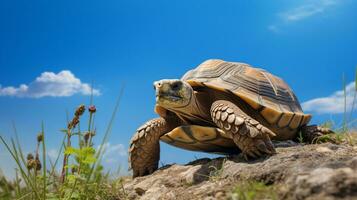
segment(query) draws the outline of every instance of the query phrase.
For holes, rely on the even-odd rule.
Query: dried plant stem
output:
[[[35,165],[33,169],[34,173],[34,183],[37,189],[37,178],[38,172],[37,167],[38,169],[38,164],[37,160],[39,160],[39,150],[40,142],[37,142],[36,152],[35,157],[35,161],[36,159]]]
[[[69,155],[65,154],[63,160],[62,170],[61,175],[61,183],[64,183],[66,175],[68,174],[68,168],[66,167],[68,162],[68,159]],[[65,149],[71,146],[71,129],[68,128],[67,131],[67,146],[66,144]]]
[[[89,116],[88,127],[84,141],[85,141],[85,146],[87,147],[91,146],[92,139],[93,133],[91,130],[91,124],[93,120],[94,113],[90,112],[89,111]]]
[[[89,141],[89,146],[93,145],[92,144],[92,142],[93,134],[97,133],[96,132],[96,129],[94,127],[94,117],[96,116],[93,116],[92,125],[91,127],[92,133],[90,136]]]
[[[90,112],[89,115],[88,130],[89,133],[91,130],[91,124],[93,117],[93,113]]]

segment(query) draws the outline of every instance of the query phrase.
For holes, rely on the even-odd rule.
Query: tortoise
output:
[[[160,117],[148,121],[138,129],[131,139],[129,151],[129,161],[133,170],[133,177],[144,176],[152,173],[157,169],[160,156],[159,140],[171,145],[188,150],[224,154],[242,154],[246,159],[272,155],[276,153],[272,140],[282,141],[296,139],[299,131],[310,142],[322,135],[332,133],[329,129],[323,128],[316,125],[307,125],[311,119],[311,115],[303,113],[300,103],[290,87],[280,78],[262,69],[256,68],[244,63],[231,62],[215,59],[211,59],[204,62],[194,69],[189,71],[180,79],[164,79],[153,83],[156,91],[156,102],[155,111]]]

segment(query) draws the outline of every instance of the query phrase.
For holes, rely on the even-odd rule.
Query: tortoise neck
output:
[[[198,94],[199,93],[193,92],[192,95],[190,102],[185,106],[184,107],[176,108],[172,111],[174,112],[178,112],[180,114],[187,116],[191,116],[191,118],[196,118],[205,119],[203,118],[209,117],[209,113],[208,116],[206,112],[203,111],[207,110],[211,109],[209,108],[207,109],[200,101]]]

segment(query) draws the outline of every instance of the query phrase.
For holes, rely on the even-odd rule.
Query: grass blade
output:
[[[18,200],[27,199],[27,197],[32,193],[30,192],[26,194],[17,199]]]
[[[27,185],[30,186],[30,187],[34,193],[36,197],[36,198],[40,199],[40,196],[39,196],[35,187],[23,169],[23,167],[20,162],[18,157],[13,150],[12,151],[10,147],[1,135],[0,138],[1,141],[5,146],[8,151],[11,155],[15,161],[17,165],[18,166],[22,176]]]
[[[343,86],[344,102],[344,109],[343,124],[343,132],[345,132],[347,128],[346,126],[347,122],[347,101],[346,86],[345,75],[343,74],[342,78]]]
[[[51,171],[49,176],[52,177],[54,175],[55,171],[55,169],[59,160],[62,150],[65,145],[66,134],[63,138],[61,145],[61,146],[57,155],[55,162],[51,167]]]
[[[354,111],[354,107],[356,99],[357,93],[357,68],[356,66],[355,75],[355,85],[354,85],[355,87],[353,99],[350,112],[349,120],[352,120],[352,116]]]
[[[13,123],[13,127],[15,138],[16,144],[18,147],[20,155],[21,160],[23,164],[23,165],[27,166],[26,165],[25,157],[24,157],[22,149],[19,141],[18,134],[15,123],[13,120],[12,125]]]
[[[101,160],[101,155],[102,157],[104,145],[108,138],[112,128],[112,125],[114,121],[122,96],[124,91],[125,85],[123,85],[120,90],[119,95],[116,102],[113,112],[108,125],[105,133],[103,138],[99,149],[96,155],[96,161],[93,165],[87,178],[87,182],[89,182],[92,176],[94,171],[99,163],[98,160]]]
[[[42,136],[43,134],[42,144],[43,152],[42,150],[43,162],[43,199],[45,200],[46,198],[46,190],[47,182],[46,184],[47,179],[47,175],[46,172],[47,174],[46,161],[46,154],[45,137],[44,127],[44,123],[43,120],[41,126]]]

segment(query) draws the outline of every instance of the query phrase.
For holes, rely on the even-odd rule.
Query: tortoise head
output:
[[[154,82],[154,88],[156,91],[156,103],[161,106],[168,109],[172,109],[185,107],[189,105],[191,101],[193,90],[191,86],[187,83],[183,81],[176,79],[165,79],[158,81]]]

